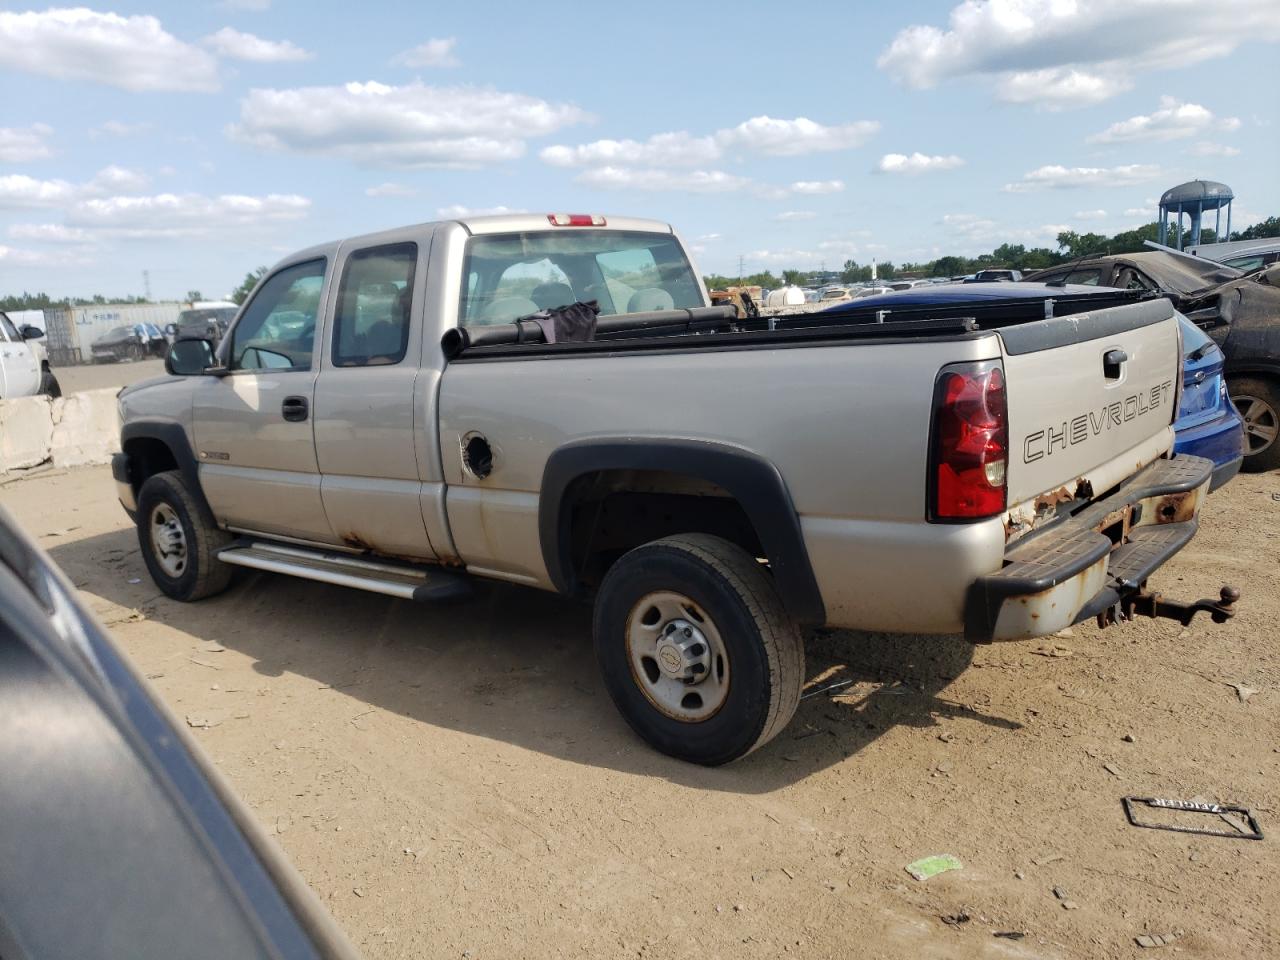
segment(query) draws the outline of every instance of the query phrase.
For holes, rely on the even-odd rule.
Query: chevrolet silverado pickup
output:
[[[263,277],[220,342],[182,339],[170,348],[166,376],[120,393],[121,449],[112,471],[152,578],[169,597],[191,601],[225,590],[237,565],[423,601],[453,596],[481,577],[594,600],[593,640],[606,687],[628,723],[655,748],[703,765],[730,762],[773,738],[794,714],[804,682],[804,631],[815,626],[963,635],[975,643],[1046,636],[1087,618],[1230,616],[1232,599],[1175,604],[1145,590],[1147,578],[1193,536],[1212,473],[1208,460],[1170,455],[1181,380],[1179,322],[1169,301],[1119,293],[1111,302],[1063,294],[1018,317],[1001,308],[942,318],[908,312],[860,324],[814,313],[753,318],[713,305],[678,235],[665,223],[613,216],[552,214],[481,217],[412,226],[313,247],[285,259]]]

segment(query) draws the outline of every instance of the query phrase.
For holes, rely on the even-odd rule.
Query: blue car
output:
[[[1215,465],[1210,490],[1216,489],[1231,480],[1240,469],[1244,451],[1243,421],[1226,392],[1223,352],[1200,328],[1179,314],[1184,352],[1182,400],[1175,425],[1175,452],[1209,458]],[[1081,297],[1113,298],[1134,295],[1125,291],[1088,285],[1054,285],[1032,282],[995,282],[921,286],[898,292],[859,299],[825,310],[823,314],[853,316],[873,315],[878,311],[917,310],[930,307],[948,307],[950,314],[967,303],[1008,302],[1012,308],[1018,300],[1072,300],[1078,303]]]

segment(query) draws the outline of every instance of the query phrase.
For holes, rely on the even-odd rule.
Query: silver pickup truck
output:
[[[1094,306],[1067,290],[1037,318],[909,317],[854,324],[816,314],[744,319],[712,305],[686,250],[670,225],[632,218],[556,214],[488,217],[424,224],[317,246],[283,260],[262,279],[221,341],[180,340],[167,357],[168,377],[126,388],[118,398],[123,435],[112,470],[152,577],[168,596],[192,601],[226,589],[237,565],[422,601],[453,596],[479,576],[594,600],[594,643],[606,686],[628,723],[655,748],[704,765],[731,761],[770,740],[793,716],[804,680],[803,631],[819,625],[911,633],[960,633],[977,643],[1048,635],[1089,617],[1231,615],[1230,600],[1177,605],[1145,591],[1146,578],[1193,536],[1212,470],[1208,460],[1170,456],[1181,377],[1177,314],[1164,298]]]

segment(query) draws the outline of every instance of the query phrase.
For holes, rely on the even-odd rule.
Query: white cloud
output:
[[[1194,144],[1187,152],[1191,155],[1199,157],[1233,157],[1241,154],[1239,148],[1213,142],[1205,141]]]
[[[37,123],[25,128],[0,128],[0,162],[20,163],[49,157],[53,154],[47,139],[53,135],[53,128],[43,123]]]
[[[418,195],[418,189],[409,185],[392,182],[384,182],[384,183],[366,188],[364,192],[368,197],[412,197]]]
[[[645,141],[606,139],[576,146],[555,145],[543,149],[540,153],[541,159],[550,165],[564,167],[602,165],[651,166],[697,166],[719,158],[722,152],[714,137],[693,137],[685,131],[653,135]]]
[[[0,244],[0,263],[18,266],[45,266],[52,265],[56,262],[57,258],[45,252],[19,249]]]
[[[658,167],[704,165],[722,158],[726,153],[745,151],[774,156],[795,156],[856,148],[876,133],[880,125],[874,121],[859,121],[847,124],[828,126],[803,118],[788,120],[759,116],[704,136],[695,136],[684,130],[653,135],[644,141],[606,139],[576,146],[557,145],[545,148],[540,155],[546,163],[561,167],[601,165]]]
[[[813,211],[808,211],[800,210],[798,211],[785,211],[777,214],[773,219],[779,221],[797,221],[810,220],[817,217],[817,213]]]
[[[999,76],[995,85],[996,95],[1001,101],[1017,104],[1029,104],[1051,111],[1088,106],[1099,103],[1131,88],[1133,84],[1127,76],[1112,71],[1088,72],[1071,68],[1056,67],[1036,70],[1008,72]]]
[[[1157,206],[1154,202],[1151,207],[1142,207],[1126,208],[1123,213],[1125,217],[1146,217],[1154,220],[1158,219]]]
[[[201,42],[224,58],[263,63],[301,61],[311,59],[315,55],[288,41],[269,41],[248,33],[241,32],[229,27],[225,27],[204,38]]]
[[[799,194],[814,195],[827,194],[841,192],[846,188],[843,181],[837,179],[821,181],[797,181],[792,183],[789,188],[791,192]]]
[[[211,197],[198,194],[165,194],[139,196],[116,196],[83,200],[73,205],[67,216],[68,226],[84,227],[105,235],[133,238],[159,238],[203,235],[229,229],[240,230],[259,227],[272,223],[297,220],[306,217],[312,202],[303,196],[274,194],[255,196],[229,194]]]
[[[1102,220],[1107,218],[1108,214],[1105,209],[1094,209],[1090,210],[1077,211],[1074,215],[1076,219],[1083,220]]]
[[[451,68],[460,66],[461,62],[453,53],[457,43],[455,36],[446,38],[432,38],[417,46],[398,54],[392,58],[392,63],[413,68]]]
[[[0,12],[0,67],[60,79],[85,80],[135,91],[210,91],[218,89],[217,62],[211,54],[166,32],[157,18],[150,16],[124,16],[79,8],[20,12]]]
[[[1003,191],[1008,192],[1026,192],[1043,188],[1054,189],[1089,187],[1128,186],[1149,181],[1162,175],[1161,169],[1157,165],[1143,164],[1131,164],[1107,168],[1099,167],[1067,167],[1059,165],[1046,165],[1026,173],[1020,182],[1005,185]]]
[[[747,189],[755,185],[751,179],[716,170],[673,171],[658,169],[639,169],[607,166],[585,170],[575,178],[578,182],[599,188],[651,191],[676,191],[702,193],[730,192]]]
[[[140,192],[148,186],[150,180],[144,173],[115,165],[111,165],[97,172],[90,182],[81,187],[84,193],[127,193]]]
[[[718,233],[707,233],[695,238],[700,242],[709,242],[721,239],[722,235]]]
[[[743,256],[746,262],[769,263],[778,263],[797,264],[803,262],[810,262],[819,259],[819,254],[810,251],[789,249],[777,250],[762,249],[749,252]]]
[[[1240,126],[1239,119],[1233,117],[1215,121],[1213,113],[1202,105],[1185,102],[1166,96],[1160,99],[1159,108],[1148,115],[1138,115],[1111,125],[1103,131],[1088,137],[1086,142],[1097,143],[1118,143],[1140,141],[1152,141],[1159,142],[1198,136],[1213,128],[1233,130]]]
[[[78,189],[72,184],[63,180],[39,180],[22,174],[0,175],[0,209],[43,207],[55,207],[70,201],[75,195]]]
[[[251,12],[263,12],[270,8],[271,4],[271,0],[222,0],[218,5],[223,8],[240,10]]]
[[[914,151],[911,155],[895,153],[885,154],[878,163],[877,170],[883,173],[894,173],[917,174],[932,171],[953,169],[963,165],[965,160],[955,155],[926,155]]]
[[[417,82],[402,86],[352,82],[343,86],[284,89],[253,89],[241,102],[240,121],[227,130],[233,138],[264,149],[336,156],[366,165],[402,168],[443,167],[477,167],[523,156],[526,138],[543,135],[587,119],[589,115],[574,105],[551,103],[531,96],[469,86],[433,87]]]
[[[1199,61],[1226,56],[1245,41],[1280,38],[1280,6],[1272,0],[1217,0],[1212,4],[1189,0],[1129,0],[1123,4],[1107,0],[965,0],[952,8],[946,28],[915,24],[900,31],[877,60],[879,67],[901,82],[921,90],[952,79],[971,76],[994,77],[1000,98],[1054,108],[1095,103],[1131,86],[1136,74],[1156,69],[1186,69]]]
[[[960,213],[956,214],[945,214],[941,219],[941,224],[952,232],[968,239],[990,235],[996,227],[995,221],[975,214]]]
[[[840,125],[828,126],[800,117],[790,120],[778,119],[763,115],[748,120],[730,129],[718,131],[714,136],[722,148],[741,148],[764,154],[778,156],[797,156],[820,152],[843,151],[861,146],[880,129],[877,121],[860,121]]]
[[[437,216],[443,219],[459,219],[482,216],[513,214],[525,214],[528,210],[511,208],[501,205],[484,208],[473,208],[456,204],[436,209]]]
[[[89,232],[79,228],[75,228],[53,223],[41,223],[39,224],[15,224],[9,227],[7,232],[9,237],[16,240],[28,240],[48,243],[75,244],[89,243],[92,238]]]
[[[108,120],[94,127],[90,128],[88,132],[91,139],[97,139],[104,136],[123,138],[143,133],[151,129],[152,125],[148,122],[141,122],[132,124],[114,120]]]

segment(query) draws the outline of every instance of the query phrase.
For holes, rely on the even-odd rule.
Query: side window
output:
[[[357,251],[347,258],[339,291],[333,343],[333,362],[336,367],[397,364],[404,359],[409,338],[411,301],[418,246],[413,243],[403,243]]]
[[[1099,285],[1101,278],[1101,273],[1100,269],[1085,269],[1073,271],[1066,278],[1068,284]]]
[[[5,313],[0,313],[0,342],[6,339],[12,342],[18,342],[22,339],[12,322]]]
[[[288,267],[271,276],[246,308],[233,333],[229,365],[231,369],[264,369],[307,370],[311,368],[314,337],[326,264],[326,260],[320,259]]]

